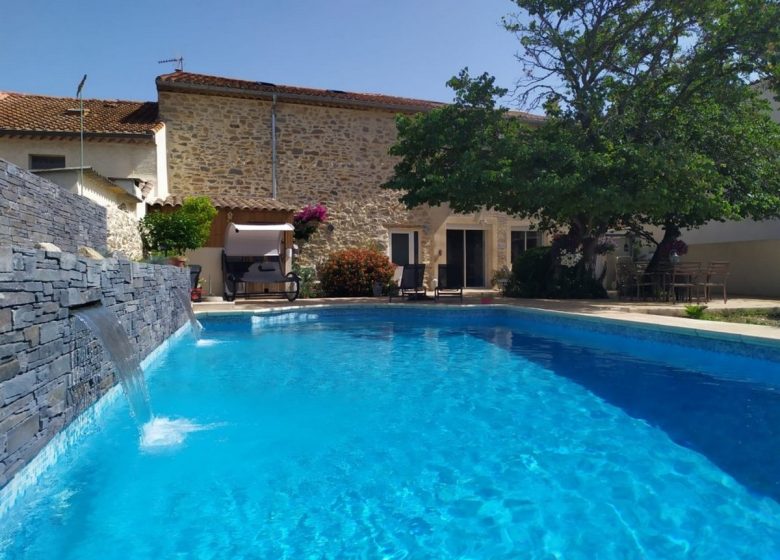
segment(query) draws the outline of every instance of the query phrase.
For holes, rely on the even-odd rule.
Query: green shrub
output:
[[[386,255],[373,249],[357,248],[351,248],[333,253],[319,270],[321,286],[326,295],[339,297],[358,296],[371,296],[374,282],[378,282],[387,287],[391,281],[395,268]]]
[[[316,273],[314,268],[301,266],[297,263],[294,263],[292,269],[295,274],[297,274],[300,280],[300,285],[299,298],[314,298],[319,297],[320,293],[319,286],[316,282]]]
[[[504,292],[508,297],[522,297],[529,298],[546,297],[552,264],[551,247],[535,247],[524,252],[514,261],[512,271]]]
[[[688,318],[697,319],[702,319],[705,317],[706,305],[685,305],[685,313]]]
[[[508,297],[533,298],[560,298],[564,299],[575,298],[607,298],[607,293],[600,280],[595,278],[580,265],[568,267],[564,266],[554,266],[552,247],[546,246],[529,249],[520,255],[513,265],[513,270],[504,292]]]
[[[171,212],[150,212],[139,222],[139,228],[145,252],[149,253],[181,255],[188,249],[195,249],[201,247],[207,242],[210,232],[212,222],[217,212],[207,197],[193,197],[185,199],[181,207]]]

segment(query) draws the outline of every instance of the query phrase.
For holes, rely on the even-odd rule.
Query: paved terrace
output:
[[[767,326],[688,319],[684,317],[685,305],[681,303],[630,301],[613,299],[597,300],[551,300],[506,298],[491,290],[464,290],[464,305],[475,305],[498,304],[529,308],[550,310],[638,323],[659,328],[684,328],[714,336],[722,336],[726,338],[756,338],[767,344],[780,344],[780,328]],[[279,296],[272,299],[239,299],[231,303],[219,301],[193,304],[196,312],[222,312],[304,307],[322,305],[388,304],[388,297],[330,298],[298,299],[291,304]],[[715,299],[705,304],[710,310],[761,308],[771,309],[780,307],[780,300],[735,297],[724,304],[722,300]],[[448,297],[436,302],[432,299],[414,302],[418,304],[444,306],[456,306],[460,304],[458,298]],[[392,305],[407,305],[406,300],[401,298],[393,298]]]

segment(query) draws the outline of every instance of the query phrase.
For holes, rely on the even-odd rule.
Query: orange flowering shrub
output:
[[[344,297],[349,296],[372,296],[372,286],[376,281],[384,287],[388,285],[392,279],[395,268],[386,255],[373,249],[359,248],[351,248],[332,253],[324,264],[320,267],[319,272],[322,288],[327,295]]]

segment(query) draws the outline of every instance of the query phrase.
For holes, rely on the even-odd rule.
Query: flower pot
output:
[[[197,287],[199,288],[193,288],[192,287],[190,297],[191,295],[191,301],[194,302],[198,302],[202,301],[202,288]]]

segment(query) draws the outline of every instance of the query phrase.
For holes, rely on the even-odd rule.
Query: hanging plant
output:
[[[311,235],[315,233],[321,224],[327,222],[328,212],[324,204],[319,203],[315,205],[308,205],[295,214],[293,218],[294,234],[294,238],[299,241],[307,241]]]

